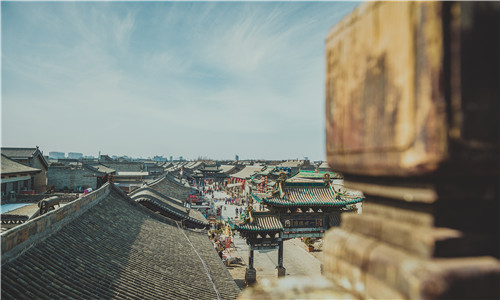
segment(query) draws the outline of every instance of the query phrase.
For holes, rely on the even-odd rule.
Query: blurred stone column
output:
[[[499,227],[499,211],[500,65],[500,2],[372,2],[363,4],[330,31],[326,41],[326,127],[328,163],[332,169],[344,173],[346,187],[363,191],[366,197],[362,214],[343,214],[341,227],[327,232],[324,248],[324,274],[361,298],[410,298],[414,299],[471,298],[500,298]]]

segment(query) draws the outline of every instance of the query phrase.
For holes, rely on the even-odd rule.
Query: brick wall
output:
[[[47,191],[47,170],[45,166],[41,161],[41,157],[38,156],[33,159],[30,160],[30,164],[29,165],[34,168],[36,168],[42,170],[41,173],[34,175],[34,186],[31,187],[35,190],[35,193],[43,193]]]
[[[54,186],[56,191],[58,190],[62,190],[66,188],[71,191],[75,191],[78,186],[82,186],[89,187],[93,189],[97,189],[97,178],[93,175],[99,175],[85,168],[73,168],[66,166],[62,167],[49,167],[48,176],[48,186]]]

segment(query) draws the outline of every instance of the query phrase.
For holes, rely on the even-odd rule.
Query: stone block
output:
[[[276,267],[275,270],[275,275],[278,277],[285,277],[286,275],[286,268],[282,267]]]
[[[378,216],[354,214],[350,216],[346,216],[341,229],[349,230],[356,233],[374,238],[380,241],[396,247],[401,248],[408,252],[421,258],[460,256],[469,253],[478,253],[482,254],[492,252],[488,247],[488,242],[491,236],[478,233],[468,234],[454,229],[430,227],[420,227],[415,225],[397,221],[389,220]]]
[[[350,263],[360,267],[363,271],[366,267],[368,255],[373,247],[375,247],[379,242],[375,239],[357,234],[355,233],[336,228],[331,235],[330,234],[324,242],[324,251],[324,259],[328,256],[332,256],[340,260],[345,260]],[[325,265],[325,272],[328,272],[329,265]]]
[[[381,204],[370,201],[364,201],[363,204],[363,215],[372,215],[379,216],[385,219],[392,220],[405,223],[422,227],[429,227],[433,226],[434,222],[433,215],[429,212],[418,211],[409,209],[401,208],[393,206]]]
[[[61,221],[63,218],[63,214],[65,213],[61,210],[60,209],[57,213],[57,219],[56,217],[57,222]]]
[[[256,281],[256,270],[253,268],[246,268],[245,273],[245,282],[247,285],[251,285],[255,283]]]
[[[384,282],[388,286],[406,295],[408,294],[408,277],[403,276],[402,272],[405,268],[416,267],[414,268],[423,267],[426,263],[426,261],[410,255],[401,249],[384,244],[380,243],[375,246],[366,257],[367,263],[367,273]]]
[[[404,299],[408,298],[405,295],[391,287],[388,286],[385,282],[380,280],[374,276],[369,274],[365,274],[364,279],[364,285],[365,287],[363,297],[365,299]]]
[[[378,238],[383,234],[381,232],[382,228],[381,219],[374,216],[371,216],[367,214],[344,214],[342,218],[342,223],[341,228],[344,230],[350,231],[369,236],[373,237]]]
[[[363,6],[333,28],[327,38],[326,129],[328,162],[338,170],[356,174],[375,175],[403,174],[408,175],[436,170],[437,162],[444,160],[446,153],[446,128],[444,95],[439,80],[443,72],[443,59],[441,3],[415,3],[411,2],[387,3],[383,2]]]
[[[16,244],[20,244],[26,241],[29,237],[29,228],[26,226],[22,226],[17,232],[17,239]]]

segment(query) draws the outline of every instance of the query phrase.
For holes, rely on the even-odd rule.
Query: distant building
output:
[[[35,168],[29,167],[25,165],[15,161],[9,158],[2,154],[1,157],[1,193],[2,197],[9,195],[15,196],[16,195],[25,192],[29,193],[32,189],[32,185],[34,181],[34,176],[42,172],[42,170]]]
[[[65,153],[63,152],[59,152],[51,151],[53,152],[49,152],[49,158],[54,159],[64,159],[65,157]]]
[[[239,156],[237,155],[235,155],[235,160],[238,161],[239,161]]]
[[[181,156],[179,156],[179,161],[183,161],[183,157]]]
[[[68,158],[71,159],[81,159],[83,158],[83,154],[82,153],[78,153],[70,152],[68,154]]]
[[[151,165],[149,164],[145,164],[144,166],[146,171],[152,176],[159,176],[163,174],[164,172],[164,171],[163,167],[155,164]]]
[[[41,170],[41,172],[33,176],[31,187],[35,190],[36,195],[47,191],[47,179],[48,163],[42,153],[37,146],[36,148],[27,148],[5,147],[1,147],[1,153],[11,159],[27,166]]]
[[[170,156],[169,161],[172,162],[173,160],[173,156]]]
[[[106,168],[103,170],[93,166],[87,165],[82,165],[80,162],[75,165],[50,165],[48,172],[48,184],[51,189],[58,191],[82,192],[88,188],[96,189],[106,182],[105,178],[107,174],[115,174],[114,170]]]
[[[167,159],[162,156],[155,156],[154,155],[153,160],[159,162],[163,162],[167,160]]]
[[[100,153],[99,157],[99,161],[108,162],[113,162],[114,160],[110,157],[109,156],[104,154],[102,156]]]

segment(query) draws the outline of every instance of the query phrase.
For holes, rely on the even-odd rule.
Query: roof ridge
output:
[[[1,147],[2,151],[3,149],[8,150],[6,149],[11,150],[35,150],[39,148],[33,147]]]

